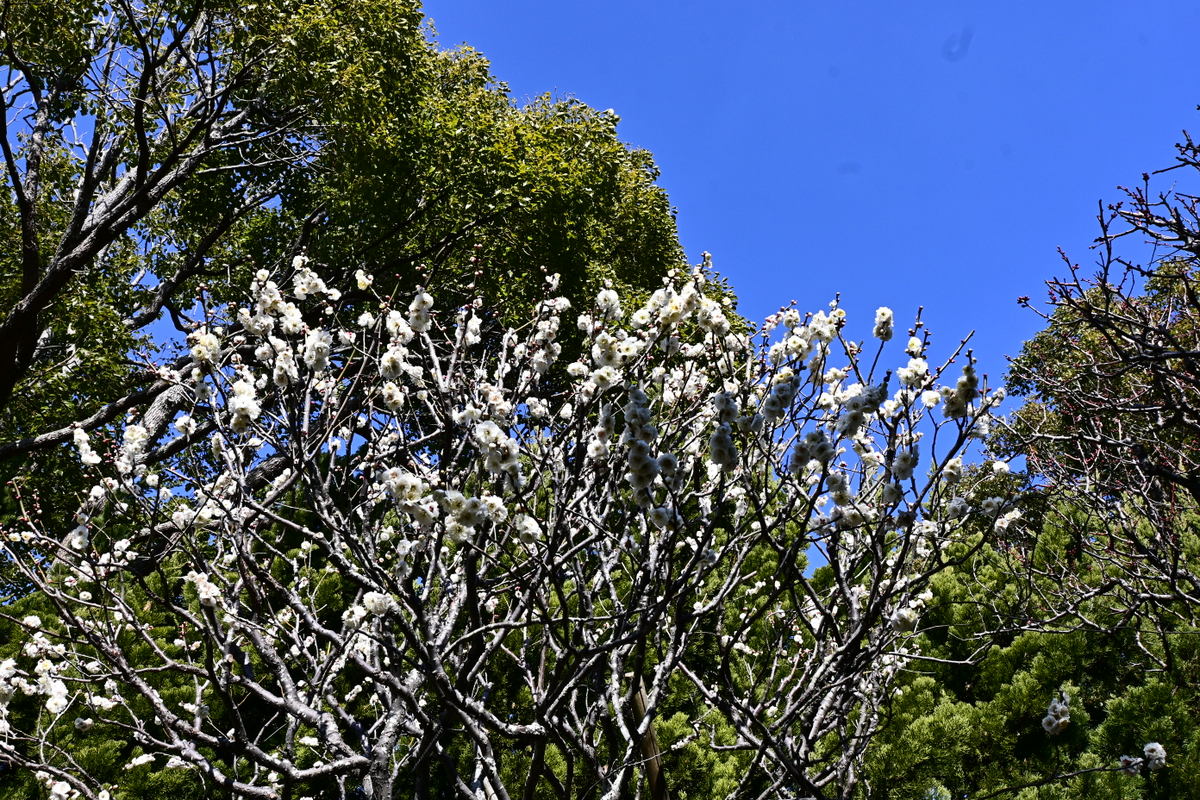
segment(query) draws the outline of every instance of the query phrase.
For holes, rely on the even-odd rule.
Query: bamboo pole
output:
[[[642,753],[645,760],[645,769],[651,793],[651,800],[670,800],[666,779],[661,757],[661,750],[656,736],[653,721],[648,724],[640,743]],[[637,690],[632,697],[639,727],[647,715],[647,695],[644,681],[639,675]]]

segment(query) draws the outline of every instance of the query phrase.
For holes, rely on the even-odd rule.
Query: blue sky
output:
[[[518,101],[548,91],[619,112],[623,139],[653,152],[677,212],[682,240],[692,262],[707,249],[738,292],[742,314],[758,320],[792,298],[814,310],[841,291],[856,336],[868,335],[875,306],[892,305],[900,322],[923,304],[937,353],[946,353],[971,329],[981,367],[995,378],[1041,322],[1014,301],[1020,295],[1045,298],[1043,280],[1064,271],[1056,247],[1086,266],[1094,262],[1097,202],[1120,200],[1118,186],[1138,183],[1142,172],[1170,165],[1181,129],[1200,131],[1200,59],[1195,59],[1195,38],[1200,32],[1200,3],[1193,2],[808,2],[683,2],[532,0],[428,0],[425,5],[445,47],[465,42],[487,55]]]

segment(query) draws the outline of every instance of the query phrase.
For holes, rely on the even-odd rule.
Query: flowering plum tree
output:
[[[123,769],[180,770],[212,791],[257,798],[428,796],[433,785],[462,797],[628,797],[644,767],[651,796],[667,797],[672,750],[712,747],[742,760],[729,795],[849,797],[856,791],[863,752],[924,627],[930,580],[964,559],[1015,512],[1002,497],[971,503],[958,494],[963,453],[984,432],[999,394],[986,392],[962,348],[940,366],[927,362],[928,333],[916,322],[895,373],[881,366],[894,326],[890,310],[879,310],[872,345],[845,336],[845,313],[837,306],[805,316],[784,308],[752,336],[710,293],[707,267],[670,278],[631,312],[610,288],[577,315],[555,293],[555,275],[527,325],[502,331],[480,301],[445,309],[428,290],[379,294],[371,275],[359,273],[354,289],[372,300],[351,305],[300,256],[278,283],[262,271],[246,306],[215,306],[189,338],[191,364],[160,375],[188,400],[169,434],[131,414],[108,449],[81,431],[73,442],[95,480],[71,531],[45,527],[31,514],[3,538],[43,612],[12,609],[5,615],[20,632],[14,653],[0,662],[0,757],[37,773],[54,798],[122,797]],[[82,768],[77,743],[88,735],[125,738],[121,768],[108,775]],[[683,734],[664,744],[656,737],[655,717],[680,694],[697,698]],[[585,341],[581,358],[555,370],[564,324],[576,324]]]

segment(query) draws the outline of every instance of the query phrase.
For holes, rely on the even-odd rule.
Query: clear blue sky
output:
[[[1064,270],[1055,249],[1062,246],[1077,263],[1092,264],[1098,200],[1119,200],[1118,185],[1138,183],[1142,172],[1170,165],[1182,128],[1200,132],[1199,2],[867,2],[817,3],[804,0],[734,3],[709,1],[429,0],[425,5],[445,47],[465,42],[484,53],[518,100],[548,91],[619,112],[623,139],[654,153],[678,216],[682,240],[692,262],[706,249],[739,293],[741,313],[757,320],[794,297],[805,310],[819,308],[838,291],[865,336],[876,305],[892,305],[900,322],[922,304],[941,353],[973,328],[980,365],[996,379],[1041,320],[1015,303],[1017,295],[1045,298],[1043,280]]]

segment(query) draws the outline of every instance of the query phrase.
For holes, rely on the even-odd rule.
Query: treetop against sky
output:
[[[621,137],[653,152],[678,215],[682,241],[693,262],[701,250],[712,251],[717,269],[729,276],[748,318],[763,318],[785,294],[807,308],[843,292],[845,307],[861,314],[888,303],[904,318],[924,304],[930,327],[946,344],[972,330],[982,369],[996,377],[1041,322],[1015,303],[1018,296],[1044,297],[1043,280],[1064,271],[1056,247],[1086,267],[1092,264],[1097,202],[1123,199],[1116,186],[1137,183],[1142,172],[1171,165],[1181,129],[1195,128],[1199,64],[1192,57],[1200,7],[1190,2],[1009,4],[756,2],[736,9],[717,1],[589,4],[527,0],[498,4],[477,0],[430,0],[423,5],[445,46],[465,41],[485,54],[519,99],[548,91],[573,95],[598,108],[612,107],[622,116]]]

